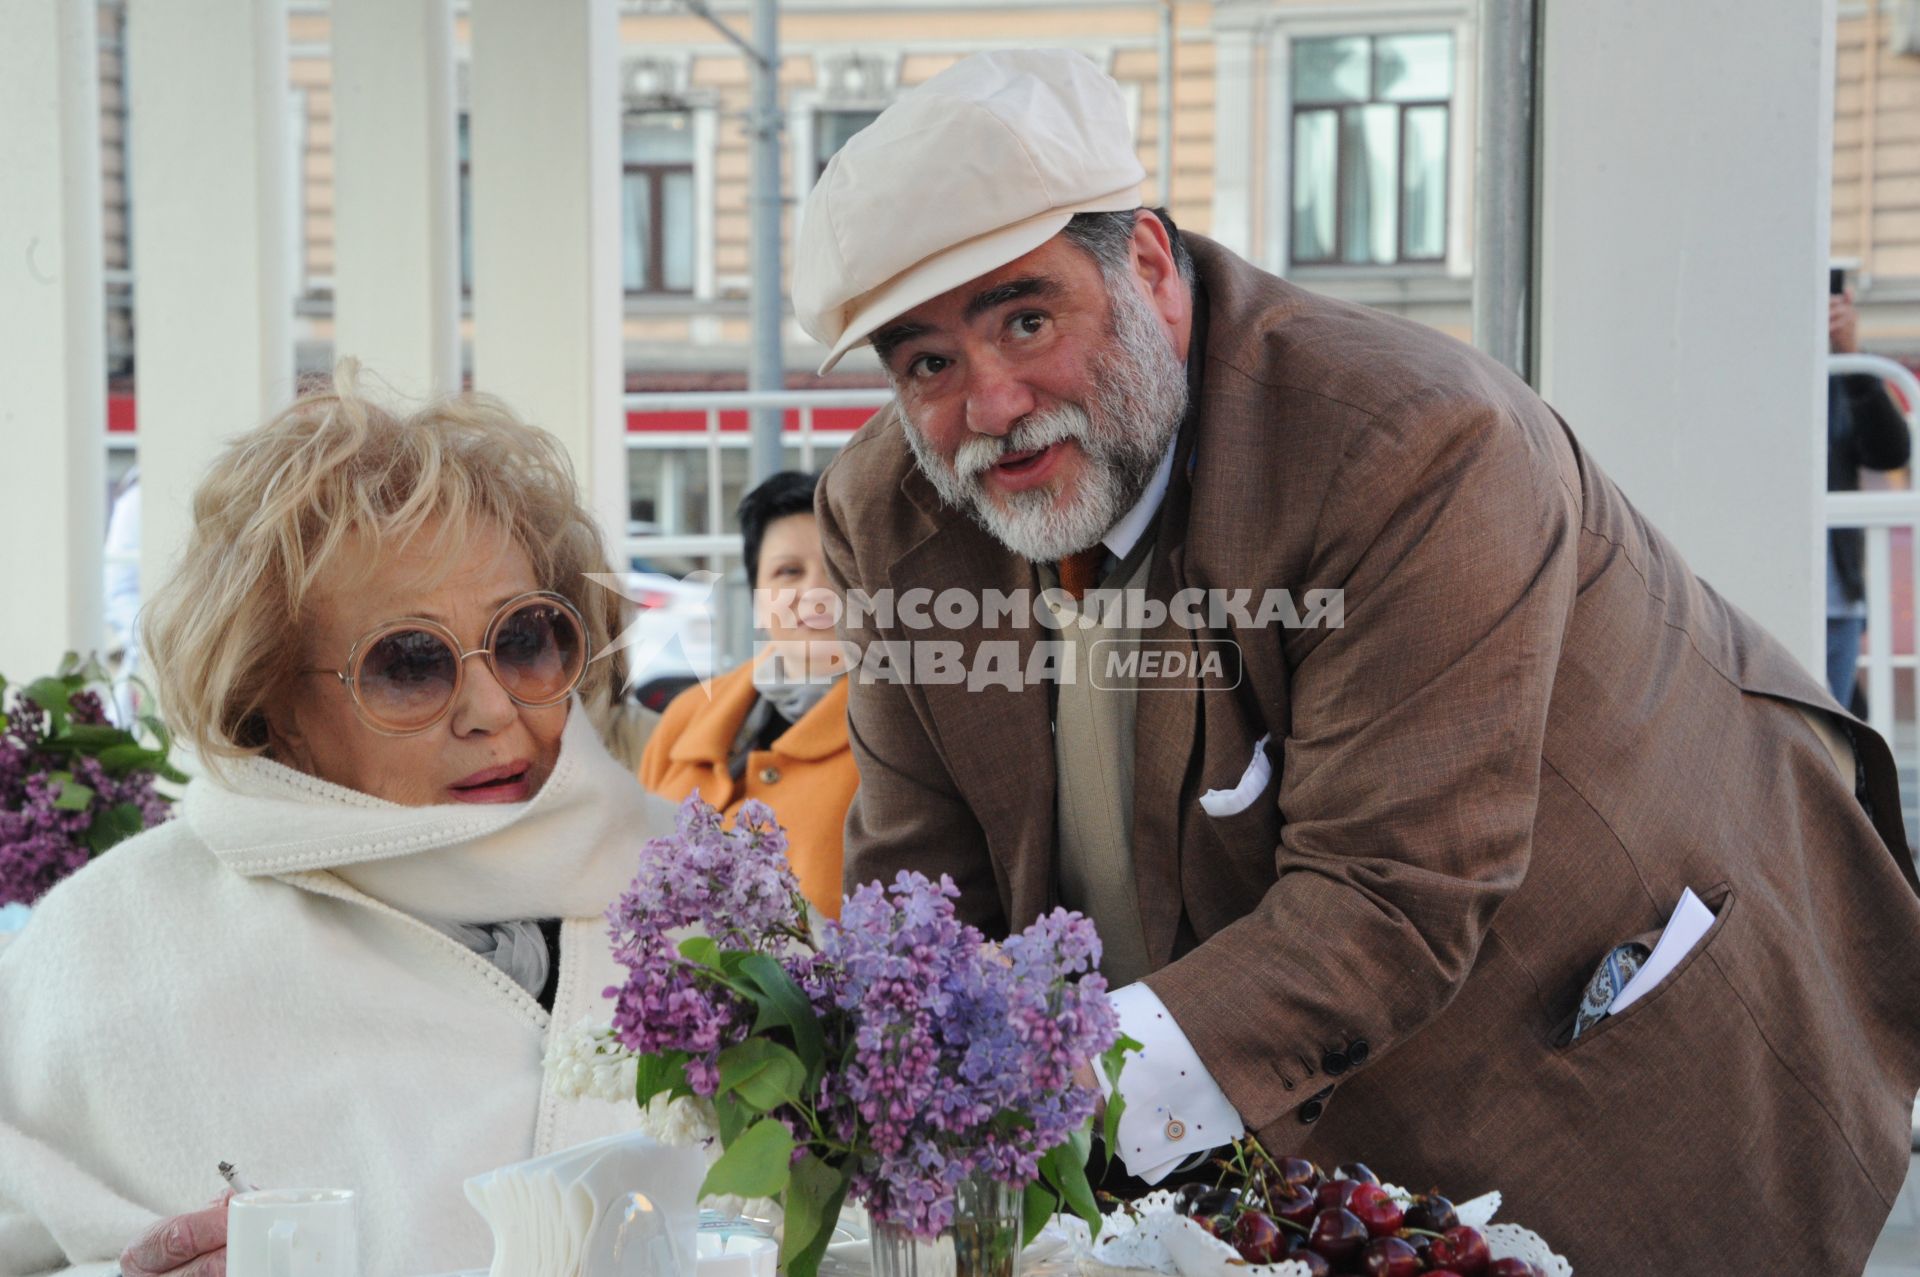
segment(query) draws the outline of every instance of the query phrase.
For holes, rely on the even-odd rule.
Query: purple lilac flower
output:
[[[1090,921],[1060,910],[1012,938],[998,955],[953,915],[954,884],[903,872],[890,889],[869,883],[846,901],[840,921],[826,928],[821,957],[842,976],[833,1004],[854,1023],[853,1052],[834,1089],[821,1099],[835,1137],[872,1150],[853,1181],[875,1218],[930,1236],[951,1225],[958,1184],[975,1173],[1015,1184],[1036,1178],[1040,1156],[1067,1139],[1093,1113],[1094,1095],[1072,1084],[1074,1070],[1110,1046],[1118,1031],[1102,977],[1090,973],[1100,949]],[[1008,1112],[1022,1116],[1025,1123],[999,1120]]]
[[[764,802],[746,802],[731,828],[724,827],[720,814],[694,794],[680,806],[675,835],[650,840],[643,848],[633,885],[608,912],[615,957],[630,973],[625,985],[606,991],[615,1001],[613,1027],[624,1047],[645,1054],[680,1051],[695,1057],[687,1068],[689,1086],[709,1097],[718,1085],[718,1051],[744,1038],[750,1021],[748,1004],[737,995],[706,980],[679,954],[678,943],[687,933],[705,933],[724,948],[777,954],[805,935],[803,899],[786,857],[787,841]]]
[[[34,702],[17,693],[10,708],[7,730],[0,732],[0,903],[33,903],[59,881],[85,865],[92,855],[86,838],[96,818],[124,803],[137,810],[143,827],[151,827],[169,817],[169,805],[155,789],[153,774],[141,770],[111,778],[94,757],[56,755],[45,748],[51,727],[50,716]],[[93,791],[91,803],[80,811],[63,811],[55,805],[62,789],[50,773],[68,769],[77,783]],[[108,719],[99,696],[82,690],[70,698],[71,721],[84,725],[106,725]]]
[[[804,904],[785,858],[786,841],[765,805],[748,803],[730,829],[696,794],[681,806],[676,834],[647,843],[632,887],[608,913],[617,957],[630,974],[615,990],[614,1032],[628,1049],[645,1054],[684,1051],[689,1086],[710,1097],[718,1086],[717,1054],[752,1032],[751,1003],[681,956],[676,943],[689,932],[705,933],[726,950],[765,954],[779,962],[807,997],[823,1030],[828,1065],[809,1101],[814,1120],[788,1107],[777,1111],[802,1147],[851,1165],[854,1188],[877,1220],[930,1237],[952,1224],[958,1187],[974,1174],[1016,1184],[1036,1179],[1041,1155],[1064,1142],[1090,1118],[1097,1096],[1073,1083],[1074,1072],[1114,1043],[1118,1027],[1097,968],[1101,945],[1089,920],[1059,909],[996,949],[955,915],[953,881],[903,872],[890,887],[868,883],[845,901],[838,921],[824,924],[818,952],[807,951]]]

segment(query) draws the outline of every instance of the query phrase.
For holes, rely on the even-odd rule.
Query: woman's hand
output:
[[[198,1210],[159,1221],[125,1250],[120,1259],[122,1277],[224,1277],[226,1266],[227,1203],[234,1194],[229,1189]]]

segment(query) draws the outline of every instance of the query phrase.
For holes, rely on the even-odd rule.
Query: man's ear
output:
[[[1131,251],[1131,264],[1146,293],[1148,301],[1166,327],[1177,357],[1183,360],[1187,357],[1191,323],[1191,292],[1179,272],[1170,238],[1160,218],[1150,210],[1142,209],[1136,214]]]

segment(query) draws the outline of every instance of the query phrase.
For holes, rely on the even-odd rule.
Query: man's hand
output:
[[[188,1213],[161,1220],[128,1247],[119,1260],[123,1277],[225,1277],[226,1263],[227,1203],[234,1193],[226,1190],[204,1207]]]
[[[1841,294],[1829,296],[1829,333],[1830,349],[1832,353],[1856,353],[1858,349],[1858,314],[1853,302],[1852,290],[1848,289]]]

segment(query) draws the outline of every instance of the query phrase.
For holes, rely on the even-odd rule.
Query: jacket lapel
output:
[[[1191,673],[1175,678],[1156,678],[1150,688],[1136,692],[1132,848],[1140,916],[1149,964],[1156,969],[1172,959],[1181,915],[1180,850],[1182,793],[1194,750],[1197,689]],[[1196,432],[1191,417],[1182,436],[1159,520],[1156,546],[1147,588],[1150,597],[1165,606],[1185,585],[1185,556],[1190,488],[1188,474]],[[1195,636],[1167,616],[1158,628],[1140,635],[1143,650],[1192,651]]]

